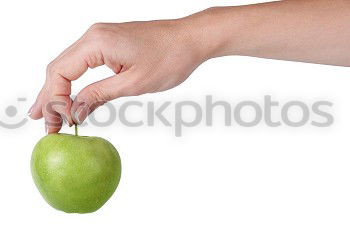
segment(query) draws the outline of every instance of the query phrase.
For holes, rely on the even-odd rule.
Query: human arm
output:
[[[342,0],[286,0],[282,1],[244,6],[211,8],[193,15],[179,19],[143,22],[115,23],[99,23],[94,25],[77,41],[48,65],[45,84],[30,112],[30,116],[34,119],[45,118],[48,133],[54,133],[60,130],[62,123],[62,118],[66,118],[69,124],[80,123],[96,108],[106,102],[124,96],[131,96],[167,90],[180,84],[201,64],[207,60],[215,57],[231,55],[249,56],[335,65],[350,66],[350,1]],[[83,89],[72,102],[71,97],[71,82],[77,79],[89,68],[93,68],[104,64],[114,71],[115,75],[92,84]]]

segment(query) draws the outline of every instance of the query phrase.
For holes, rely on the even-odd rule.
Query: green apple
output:
[[[121,162],[118,152],[112,144],[103,138],[72,135],[66,134],[49,134],[41,139],[36,145],[32,153],[31,166],[32,176],[37,187],[44,199],[53,207],[59,210],[69,213],[88,213],[96,211],[105,204],[117,188],[120,179],[121,171]]]

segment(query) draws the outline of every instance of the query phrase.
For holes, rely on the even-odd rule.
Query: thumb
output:
[[[118,74],[102,80],[91,84],[81,90],[74,100],[71,109],[71,114],[73,119],[75,123],[80,124],[85,120],[87,116],[100,106],[111,100],[124,96],[129,96],[138,95],[144,93],[140,89],[138,84],[139,80],[133,72],[129,70]]]

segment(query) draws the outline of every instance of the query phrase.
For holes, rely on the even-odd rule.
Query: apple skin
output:
[[[121,174],[121,162],[118,152],[112,144],[103,138],[71,135],[67,134],[49,134],[41,139],[36,145],[32,153],[31,166],[32,175],[35,183],[39,191],[45,200],[53,207],[67,213],[90,213],[95,211],[102,207],[114,193],[119,183]]]

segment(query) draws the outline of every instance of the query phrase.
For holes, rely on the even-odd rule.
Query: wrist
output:
[[[184,29],[185,37],[190,39],[191,47],[202,61],[217,57],[228,55],[234,55],[239,54],[239,47],[235,45],[235,38],[230,38],[239,33],[239,23],[238,14],[236,14],[231,9],[229,15],[226,8],[233,8],[231,7],[217,7],[215,8],[210,8],[190,16],[183,18],[179,20],[182,27]]]

